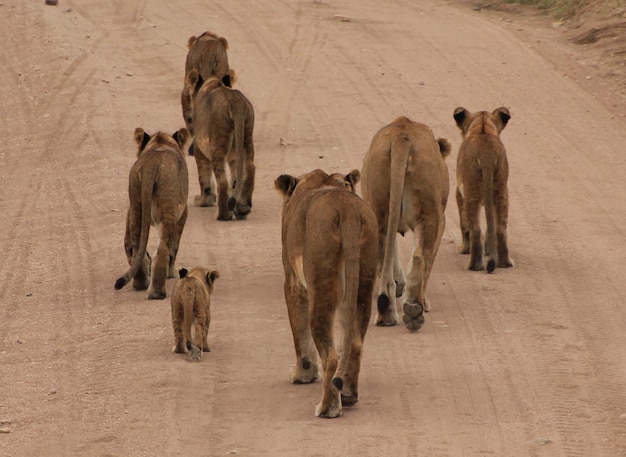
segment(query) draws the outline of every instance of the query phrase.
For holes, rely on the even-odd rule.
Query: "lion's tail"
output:
[[[137,251],[134,256],[130,267],[123,276],[118,279],[115,283],[115,289],[118,290],[122,288],[136,275],[140,268],[146,255],[150,227],[153,190],[153,186],[156,178],[156,169],[153,167],[147,167],[142,171],[141,184],[141,226],[139,244]]]
[[[341,306],[343,329],[343,345],[341,359],[337,371],[339,375],[332,379],[333,384],[340,392],[343,387],[343,379],[341,375],[347,372],[355,337],[356,327],[361,324],[356,321],[359,293],[360,264],[361,260],[360,255],[361,248],[360,243],[362,231],[366,229],[360,214],[350,214],[340,220],[340,235],[343,252],[345,280],[345,287]]]
[[[184,282],[181,288],[181,298],[183,309],[183,315],[182,332],[183,340],[188,350],[190,349],[190,345],[193,344],[191,332],[194,316],[195,288],[193,284],[193,279],[183,279]]]
[[[235,193],[236,197],[239,197],[243,188],[245,157],[244,144],[245,122],[245,117],[243,113],[234,113],[234,144],[237,157],[236,178],[236,184]]]
[[[483,168],[483,201],[485,212],[486,222],[485,251],[487,259],[487,272],[492,273],[496,267],[496,218],[494,202],[494,184],[495,170],[493,166]]]
[[[405,182],[407,163],[413,146],[408,136],[403,134],[393,139],[390,148],[390,187],[389,210],[386,234],[383,249],[383,262],[380,286],[381,290],[377,302],[379,314],[384,314],[388,309],[395,297],[390,297],[389,292],[388,285],[394,282],[393,273],[393,264],[394,246],[402,210],[401,205]]]
[[[234,122],[234,136],[233,141],[237,160],[235,174],[236,172],[235,187],[233,193],[228,202],[229,209],[232,211],[237,207],[238,211],[242,211],[246,214],[250,211],[251,205],[251,201],[241,201],[244,186],[246,179],[244,167],[247,165],[246,137],[246,133],[248,118],[248,111],[250,108],[249,102],[241,92],[234,91],[240,99],[238,101],[242,108],[241,113],[233,112]]]

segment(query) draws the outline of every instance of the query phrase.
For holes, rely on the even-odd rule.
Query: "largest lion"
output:
[[[282,235],[282,257],[285,276],[284,291],[296,352],[296,367],[292,370],[290,378],[293,383],[310,383],[318,378],[318,369],[316,347],[322,362],[323,372],[322,398],[316,409],[316,416],[331,418],[341,415],[343,405],[350,406],[358,402],[358,380],[360,369],[362,348],[370,317],[372,293],[376,276],[376,250],[371,248],[376,244],[377,223],[375,215],[366,203],[351,190],[359,179],[359,173],[356,169],[344,177],[338,174],[328,175],[320,169],[298,177],[282,174],[275,182],[275,188],[283,195],[284,203],[281,213]],[[335,347],[333,335],[336,312],[342,336],[341,342]]]
[[[394,298],[402,296],[403,321],[408,330],[417,331],[424,322],[423,312],[430,310],[425,298],[425,291],[433,264],[439,247],[445,224],[445,212],[449,191],[449,175],[444,159],[450,152],[451,148],[447,140],[435,138],[429,126],[401,117],[377,132],[364,159],[362,171],[362,190],[364,199],[371,205],[378,219],[378,242],[379,264],[381,275],[376,325],[394,325],[398,323],[398,315]],[[396,233],[403,235],[409,230],[414,232],[414,244],[406,279],[398,255]]]
[[[128,212],[124,245],[130,268],[115,282],[115,289],[121,289],[133,278],[133,287],[139,291],[148,288],[147,299],[163,299],[166,295],[166,278],[176,277],[175,262],[180,240],[187,217],[188,179],[188,170],[182,149],[189,138],[189,132],[183,127],[172,136],[159,132],[151,136],[138,127],[133,134],[138,146],[137,159],[131,168],[129,175],[129,194],[130,206]],[[147,251],[150,224],[156,226],[159,236],[159,241],[154,259],[152,261]]]
[[[217,183],[217,220],[231,220],[233,215],[238,219],[245,219],[251,210],[255,176],[253,133],[254,127],[254,110],[252,104],[241,91],[229,87],[217,77],[211,77],[206,80],[195,70],[191,70],[186,76],[186,83],[190,92],[192,108],[192,123],[195,145],[194,156],[197,163],[200,187],[200,194],[194,200],[197,206],[210,206],[213,194],[211,182],[213,172]],[[230,181],[225,170],[228,163]]]

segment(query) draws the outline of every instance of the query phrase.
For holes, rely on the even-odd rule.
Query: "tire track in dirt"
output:
[[[25,125],[38,126],[42,115],[46,129],[27,128],[26,132],[35,132],[30,150],[36,164],[29,183],[21,184],[28,190],[22,193],[21,207],[12,221],[17,231],[27,235],[31,241],[26,249],[15,249],[21,264],[33,264],[17,287],[24,294],[24,284],[33,283],[33,297],[11,305],[6,312],[14,318],[26,311],[40,316],[43,322],[55,322],[52,329],[10,329],[7,334],[20,335],[29,347],[23,351],[34,365],[21,365],[11,351],[5,366],[14,368],[11,379],[24,387],[28,395],[18,395],[8,406],[16,426],[22,428],[19,439],[31,439],[33,448],[39,448],[42,455],[49,452],[67,455],[81,439],[80,432],[98,428],[102,406],[101,399],[112,394],[110,378],[121,373],[106,366],[106,356],[98,356],[97,346],[88,351],[91,341],[86,335],[98,335],[102,330],[100,318],[104,316],[101,300],[93,299],[90,291],[94,284],[100,283],[99,265],[94,261],[95,255],[87,221],[99,205],[92,205],[91,196],[84,193],[85,182],[75,176],[51,173],[50,170],[72,170],[77,159],[83,164],[104,154],[103,141],[85,132],[97,130],[92,123],[97,107],[84,88],[90,85],[97,76],[86,51],[78,54],[66,67],[49,49],[45,59],[59,64],[47,65],[47,90],[41,96],[37,86],[24,84],[26,91],[37,94],[36,107],[30,110]],[[33,422],[32,416],[20,414],[28,411],[31,401],[40,404],[39,413],[42,417],[34,428],[28,425]],[[31,384],[35,366],[45,374],[46,381],[40,386]],[[33,216],[49,212],[46,226],[32,225]],[[102,43],[102,39],[90,41],[95,50]],[[39,134],[40,130],[54,132],[52,138]],[[66,386],[80,386],[77,392],[66,391]],[[43,308],[36,303],[53,303],[57,306]],[[23,37],[27,46],[32,45],[33,37]],[[48,446],[41,445],[52,436],[57,436]],[[81,167],[91,175],[92,164]],[[58,152],[74,150],[77,154],[63,154]],[[41,348],[37,353],[31,353],[33,346]],[[50,278],[49,282],[40,283],[41,278]],[[2,293],[16,295],[6,288]],[[93,393],[100,396],[91,401]]]
[[[298,134],[291,135],[287,128],[293,124],[292,119],[294,115],[305,117],[311,117],[311,108],[307,103],[302,101],[302,92],[314,53],[322,44],[323,37],[320,37],[318,21],[314,20],[304,22],[299,19],[305,13],[303,4],[298,4],[296,8],[289,8],[294,18],[293,29],[287,30],[288,35],[277,35],[277,30],[270,30],[260,18],[250,15],[248,8],[241,8],[236,11],[234,16],[238,18],[237,26],[242,26],[258,43],[262,43],[264,47],[258,46],[261,53],[270,57],[264,65],[269,65],[270,74],[275,73],[279,68],[280,85],[275,79],[273,85],[268,87],[269,91],[267,98],[272,104],[262,111],[268,114],[259,125],[260,129],[259,135],[265,137],[272,137],[277,144],[279,138],[289,139]],[[298,138],[297,142],[317,142],[319,132],[302,132],[315,138],[311,139]],[[279,6],[275,11],[265,13],[270,16],[277,14],[286,14]],[[271,106],[286,106],[284,110],[273,110]],[[269,126],[273,130],[269,132],[263,131]],[[272,43],[278,36],[278,42]],[[315,124],[310,130],[316,130]]]
[[[3,371],[0,383],[16,395],[0,402],[0,418],[12,416],[12,434],[3,435],[0,454],[77,455],[233,454],[262,456],[429,455],[621,456],[626,452],[624,412],[624,298],[624,169],[617,153],[624,141],[623,124],[609,121],[588,94],[560,79],[550,64],[539,64],[534,50],[513,42],[489,25],[441,4],[400,2],[329,5],[319,2],[292,4],[255,1],[232,5],[123,3],[76,6],[87,10],[93,23],[79,17],[74,35],[97,32],[65,62],[37,43],[42,69],[18,61],[34,39],[27,26],[9,69],[27,68],[20,93],[0,87],[0,95],[15,96],[16,117],[0,130],[17,139],[17,153],[0,154],[0,164],[34,171],[23,181],[9,175],[6,205],[12,223],[1,222],[7,255],[0,267],[0,301],[8,318],[0,322]],[[457,150],[459,136],[450,114],[458,104],[472,109],[493,108],[493,103],[511,105],[514,116],[503,137],[511,160],[511,244],[517,267],[487,276],[462,270],[467,259],[453,252],[459,235],[454,195],[448,203],[448,225],[427,293],[433,307],[421,332],[409,335],[403,328],[369,328],[365,346],[360,403],[335,422],[312,418],[321,385],[291,386],[286,379],[293,352],[282,294],[282,277],[279,253],[278,198],[270,192],[275,172],[346,161],[357,167],[375,130],[400,113],[430,124],[437,136],[448,136]],[[147,302],[139,291],[110,291],[111,280],[125,264],[122,245],[127,170],[132,161],[133,123],[181,122],[178,101],[186,39],[208,25],[231,40],[233,68],[242,67],[241,84],[258,108],[258,180],[254,210],[248,222],[217,224],[212,209],[191,208],[178,264],[209,264],[223,271],[213,302],[214,318],[209,336],[213,351],[198,365],[172,354],[168,304]],[[19,2],[19,11],[32,27],[41,20],[32,6]],[[25,325],[24,313],[36,310],[43,325]],[[293,145],[282,148],[275,143],[293,127]],[[392,22],[383,23],[385,8],[397,10]],[[190,158],[190,192],[198,191]],[[135,73],[131,79],[116,79],[124,67]],[[48,177],[54,168],[65,169],[68,176]],[[49,225],[36,225],[41,213],[48,215]],[[459,26],[453,30],[441,26],[443,18]],[[447,162],[454,182],[454,154]],[[158,46],[171,39],[177,50]],[[47,78],[51,85],[43,93],[39,84]],[[332,19],[335,11],[352,22]],[[185,23],[203,26],[189,33]],[[286,79],[281,72],[287,64],[292,70]],[[167,25],[155,19],[172,15]]]

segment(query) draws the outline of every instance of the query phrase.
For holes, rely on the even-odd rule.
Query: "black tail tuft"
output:
[[[495,259],[489,259],[487,263],[487,272],[492,274],[496,267],[496,264]]]
[[[332,383],[340,392],[343,388],[343,379],[340,377],[335,377],[332,379]]]
[[[128,281],[123,277],[120,277],[115,283],[115,290],[118,290],[122,288],[126,285]]]
[[[379,314],[383,314],[387,312],[390,306],[390,301],[388,295],[383,293],[378,296],[377,307],[378,305],[378,310]]]

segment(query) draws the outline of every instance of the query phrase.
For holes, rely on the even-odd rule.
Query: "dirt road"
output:
[[[0,104],[2,108],[0,166],[0,456],[355,456],[459,457],[484,456],[617,457],[626,455],[626,183],[624,118],[603,99],[576,81],[577,64],[558,42],[537,43],[512,23],[453,2],[396,0],[294,1],[249,0],[234,2],[128,0],[61,0],[56,7],[20,0],[5,0],[1,6]],[[453,192],[447,208],[447,226],[428,290],[432,309],[422,330],[412,335],[402,327],[370,328],[365,343],[359,404],[334,421],[313,417],[321,385],[289,385],[287,372],[295,360],[283,296],[278,216],[281,202],[272,185],[280,173],[301,173],[314,168],[345,172],[360,166],[374,132],[401,114],[425,123],[454,145],[449,162],[452,190],[459,135],[451,114],[458,105],[476,111],[508,106],[513,116],[503,135],[511,167],[510,249],[517,266],[491,275],[464,270],[467,258],[456,253],[460,236]],[[214,209],[191,207],[179,254],[179,266],[207,265],[219,269],[209,340],[213,350],[196,365],[173,353],[169,301],[146,301],[142,292],[112,289],[115,279],[127,268],[123,247],[128,171],[135,158],[134,127],[172,132],[183,125],[179,101],[188,37],[209,29],[230,40],[229,61],[256,110],[257,182],[252,213],[247,221],[216,222]],[[198,187],[194,161],[189,157],[191,203]],[[402,240],[406,257],[411,239]],[[557,32],[544,30],[544,41]]]

